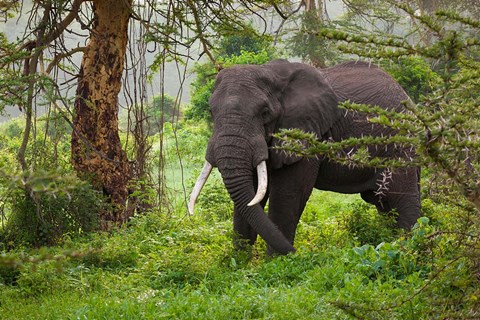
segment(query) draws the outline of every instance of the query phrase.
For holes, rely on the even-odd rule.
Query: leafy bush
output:
[[[375,207],[363,201],[358,200],[358,201],[351,204],[349,210],[342,215],[342,224],[349,234],[361,245],[366,244],[375,245],[385,241],[390,241],[394,238],[395,234],[394,228],[395,224],[395,217],[393,214],[385,215],[379,214]]]
[[[24,297],[37,297],[43,294],[50,294],[55,291],[55,287],[60,287],[64,285],[65,277],[63,272],[61,272],[61,265],[54,260],[50,260],[37,265],[33,269],[25,268],[18,277],[16,284]]]
[[[0,264],[0,287],[3,283],[3,285],[15,285],[20,274],[20,271],[14,266],[6,264]]]
[[[367,245],[353,248],[348,255],[349,269],[354,270],[359,275],[351,285],[342,290],[340,297],[334,304],[356,317],[380,318],[391,317],[393,313],[397,315],[393,318],[402,318],[414,313],[426,318],[442,318],[449,314],[458,318],[467,318],[475,314],[478,295],[478,282],[471,272],[475,269],[475,264],[464,255],[456,239],[460,234],[448,234],[438,231],[437,227],[431,224],[428,218],[422,216],[413,228],[411,236],[406,238],[402,237],[391,242],[383,242],[377,246]],[[415,284],[416,289],[406,289],[411,292],[404,295],[400,293],[407,284]]]
[[[417,56],[413,56],[411,57],[403,57],[393,62],[380,61],[380,65],[390,74],[394,77],[405,90],[411,99],[416,102],[419,102],[421,98],[430,93],[440,84],[441,80],[440,76],[434,72],[426,60]]]
[[[236,56],[241,56],[243,52],[250,52],[256,54],[258,54],[266,50],[269,56],[273,56],[275,49],[271,44],[273,39],[268,34],[258,35],[252,28],[252,32],[245,32],[242,34],[236,34],[227,36],[220,38],[217,45],[218,49],[217,56],[224,58]]]
[[[423,276],[429,273],[431,268],[428,264],[422,266],[421,260],[419,258],[423,245],[427,242],[425,238],[432,233],[432,228],[430,227],[428,218],[422,217],[413,229],[412,237],[391,242],[382,242],[375,246],[368,244],[358,247],[353,248],[354,258],[349,261],[356,264],[356,268],[363,273],[370,279],[375,279],[380,276],[388,278],[403,279],[414,272],[422,271]]]
[[[26,151],[25,162],[31,171],[21,171],[17,158],[17,153],[21,143],[22,135],[17,133],[24,130],[25,122],[18,118],[0,125],[0,250],[20,246],[39,246],[56,244],[66,236],[76,235],[98,229],[98,213],[108,209],[100,192],[96,191],[89,185],[79,180],[73,173],[70,161],[70,138],[71,129],[66,120],[59,113],[52,112],[37,119],[36,135],[34,135]]]
[[[111,270],[131,268],[136,266],[139,258],[138,252],[138,248],[134,246],[129,246],[120,241],[116,244],[110,244],[109,246],[97,245],[93,244],[96,248],[88,252],[80,257],[79,261],[87,267],[94,267]]]
[[[13,187],[9,185],[9,190],[4,200],[8,210],[8,218],[0,232],[0,243],[5,249],[17,246],[31,246],[52,245],[61,240],[63,236],[68,234],[73,235],[95,230],[98,226],[98,212],[105,209],[101,195],[86,184],[72,177],[62,176],[55,172],[49,174],[39,172],[27,178],[26,183],[30,189],[18,185]]]

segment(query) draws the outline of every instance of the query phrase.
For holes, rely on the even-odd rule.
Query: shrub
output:
[[[253,29],[252,32],[248,33],[232,35],[223,37],[218,41],[218,57],[226,57],[241,56],[243,52],[250,52],[256,54],[260,53],[266,50],[269,56],[273,56],[275,50],[271,44],[272,40],[269,35],[257,35]]]
[[[127,245],[121,241],[116,242],[104,247],[101,245],[96,249],[88,252],[80,258],[80,262],[88,267],[94,267],[111,270],[128,268],[136,266],[139,257],[138,252],[138,248],[135,246],[131,246]]]
[[[421,217],[413,228],[411,237],[406,239],[401,238],[391,242],[382,242],[375,246],[367,244],[352,249],[353,254],[350,263],[355,263],[357,269],[370,279],[374,279],[381,276],[387,278],[403,279],[415,272],[420,272],[424,275],[428,274],[432,267],[429,263],[424,263],[421,253],[429,244],[428,236],[435,230],[430,226],[428,217]]]
[[[34,188],[29,190],[35,195],[30,195],[25,187],[19,186],[11,188],[5,199],[9,213],[4,228],[0,230],[0,244],[7,248],[21,245],[32,246],[51,245],[60,241],[65,234],[75,235],[94,230],[98,227],[98,212],[106,208],[99,192],[93,190],[90,186],[71,177],[62,177],[55,174],[46,175],[38,174],[30,177],[28,183],[34,183]]]
[[[341,219],[341,223],[351,236],[361,245],[368,244],[375,245],[385,241],[391,241],[395,235],[394,225],[395,227],[395,215],[380,215],[375,207],[363,201],[359,200],[349,206],[349,210],[345,213]]]
[[[0,264],[0,287],[2,284],[7,285],[15,285],[20,274],[20,271],[15,267],[11,265],[4,264]]]
[[[389,62],[381,61],[380,64],[386,71],[394,77],[405,90],[411,99],[416,102],[419,102],[422,96],[432,92],[436,86],[440,84],[441,79],[440,76],[433,71],[426,59],[416,56],[410,57],[403,57],[394,62],[392,61]]]

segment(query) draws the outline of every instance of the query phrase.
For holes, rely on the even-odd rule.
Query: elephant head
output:
[[[208,144],[205,167],[192,193],[189,208],[192,213],[195,201],[213,166],[218,167],[225,185],[234,203],[235,208],[263,239],[278,252],[284,254],[295,250],[293,246],[269,219],[260,204],[267,190],[267,169],[272,170],[295,163],[301,159],[270,149],[276,142],[272,134],[283,128],[297,128],[314,133],[320,138],[326,134],[342,114],[335,94],[320,72],[315,68],[299,63],[292,63],[282,60],[277,60],[260,66],[252,65],[236,66],[219,71],[216,81],[214,91],[209,101],[214,125],[213,134]]]

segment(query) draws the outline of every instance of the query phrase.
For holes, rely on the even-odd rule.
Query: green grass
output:
[[[360,246],[342,221],[357,204],[356,197],[333,200],[337,195],[321,192],[315,192],[300,226],[296,242],[297,254],[272,259],[265,257],[265,244],[261,240],[253,249],[251,255],[234,251],[231,241],[231,221],[199,214],[192,217],[159,215],[154,213],[134,219],[129,226],[112,234],[96,234],[82,239],[68,240],[62,246],[28,252],[33,256],[49,255],[57,259],[46,259],[36,263],[25,262],[15,268],[14,280],[0,286],[0,314],[2,319],[352,319],[356,317],[402,319],[428,319],[431,312],[428,290],[422,289],[430,280],[431,271],[446,265],[453,270],[463,270],[453,286],[445,277],[435,278],[443,287],[436,294],[438,299],[443,299],[454,290],[468,294],[465,304],[470,308],[476,296],[476,280],[468,276],[466,260],[449,265],[441,261],[440,252],[431,252],[424,257],[424,246],[429,246],[426,236],[434,229],[427,223],[409,238],[398,238],[379,247],[377,243]],[[445,303],[443,312],[447,314],[453,307]],[[449,246],[443,243],[441,252],[445,253]]]

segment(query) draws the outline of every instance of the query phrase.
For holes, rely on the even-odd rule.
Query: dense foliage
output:
[[[411,99],[415,102],[419,102],[434,91],[441,83],[441,77],[434,71],[429,63],[424,58],[417,56],[401,57],[393,63],[390,61],[379,61],[380,65],[391,75],[396,79],[405,90]]]
[[[96,230],[98,226],[98,211],[107,209],[103,203],[102,195],[98,192],[93,190],[88,184],[78,179],[74,174],[69,161],[69,143],[64,134],[69,130],[62,118],[55,115],[42,117],[37,126],[37,135],[32,152],[26,153],[26,160],[36,171],[24,173],[13,165],[16,160],[16,151],[21,143],[21,134],[25,123],[17,119],[3,124],[0,128],[0,187],[1,194],[0,201],[0,248],[4,250],[10,248],[26,246],[38,246],[58,243],[66,235],[72,236]]]

